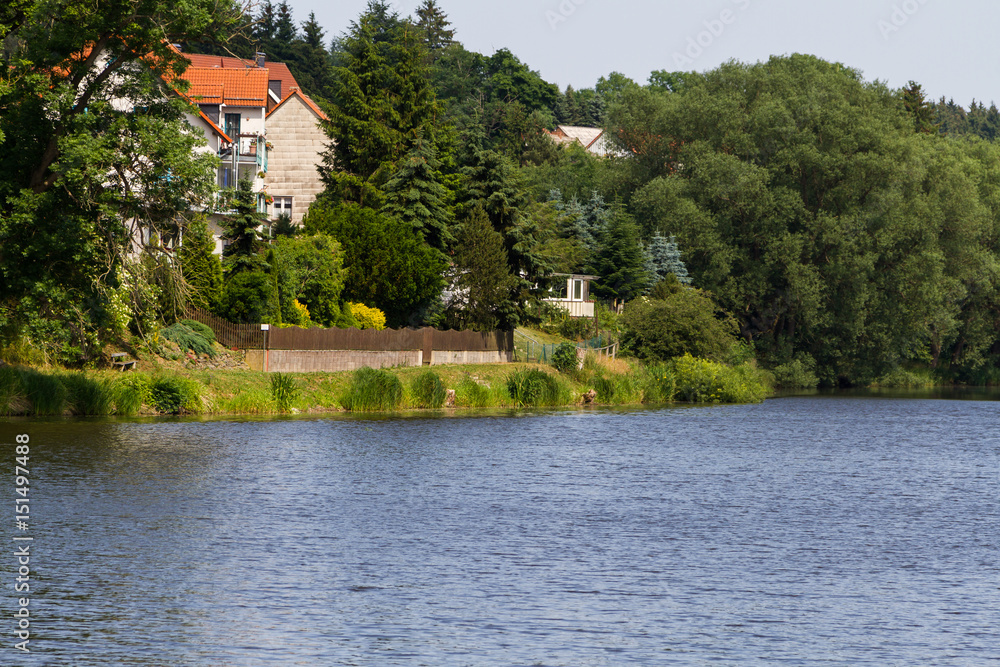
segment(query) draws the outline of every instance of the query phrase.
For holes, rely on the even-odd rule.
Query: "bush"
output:
[[[200,336],[205,339],[208,343],[213,344],[216,342],[216,337],[214,331],[207,325],[198,321],[189,319],[180,320],[180,324],[186,326]]]
[[[0,361],[13,365],[41,366],[47,364],[47,356],[44,349],[33,344],[31,340],[25,337],[21,337],[0,349]]]
[[[205,338],[203,334],[185,324],[178,322],[166,328],[161,329],[159,333],[162,338],[175,343],[180,347],[181,351],[191,351],[199,355],[204,354],[214,358],[216,354],[210,342]]]
[[[245,271],[231,277],[225,285],[220,304],[220,315],[232,322],[243,323],[278,323],[280,319],[280,310],[277,290],[273,277],[258,271]]]
[[[552,356],[552,365],[561,372],[567,373],[576,369],[578,365],[577,348],[574,344],[564,342],[558,346]]]
[[[354,372],[349,385],[340,402],[343,407],[350,411],[390,411],[396,409],[400,406],[403,394],[403,388],[399,378],[385,371],[364,367]]]
[[[507,389],[513,404],[517,407],[555,406],[568,402],[569,392],[561,382],[555,377],[537,369],[521,369],[510,374],[507,379]]]
[[[438,374],[428,369],[416,376],[411,385],[411,392],[415,406],[423,408],[439,408],[443,406],[447,396],[447,391]]]
[[[70,409],[76,415],[102,416],[111,414],[113,405],[113,393],[110,382],[101,381],[88,377],[83,373],[71,373],[60,376],[61,381],[67,390]]]
[[[179,414],[183,412],[196,413],[201,411],[201,394],[199,386],[196,382],[176,376],[160,376],[152,380],[150,387],[150,394],[151,402],[159,412],[169,414]]]
[[[735,342],[737,329],[734,320],[728,316],[717,317],[717,308],[707,292],[678,285],[674,293],[665,293],[663,299],[640,298],[628,303],[621,318],[623,346],[642,359],[657,361],[664,361],[687,354],[720,361],[725,360],[732,350]]]
[[[386,318],[384,313],[377,308],[371,307],[358,303],[349,303],[350,314],[359,329],[368,329],[383,330],[386,325]]]
[[[931,371],[908,371],[902,368],[898,368],[881,377],[869,385],[873,388],[884,388],[901,389],[924,388],[936,386],[936,379]]]
[[[819,380],[814,371],[814,363],[810,363],[801,359],[797,359],[775,367],[772,371],[776,386],[787,389],[798,389],[802,388],[811,389],[818,387]]]
[[[292,401],[298,396],[299,389],[296,383],[292,377],[288,375],[280,373],[275,373],[271,378],[271,396],[279,408],[281,412],[287,412],[290,410]]]
[[[676,398],[682,401],[697,403],[744,403],[759,402],[765,399],[770,389],[766,374],[750,364],[735,367],[731,367],[704,359],[695,358],[690,355],[685,355],[674,360],[672,365],[676,382]]]

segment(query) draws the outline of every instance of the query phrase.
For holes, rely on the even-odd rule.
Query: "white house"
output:
[[[594,317],[594,302],[590,300],[589,287],[590,281],[598,279],[598,277],[589,275],[555,273],[554,277],[564,278],[565,282],[559,281],[552,289],[552,296],[543,300],[566,310],[571,317]]]

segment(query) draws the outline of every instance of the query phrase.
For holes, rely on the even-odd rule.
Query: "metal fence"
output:
[[[215,333],[217,341],[225,347],[232,349],[265,349],[265,333],[258,324],[239,324],[233,323],[200,309],[191,308],[186,313],[186,317],[209,326]]]

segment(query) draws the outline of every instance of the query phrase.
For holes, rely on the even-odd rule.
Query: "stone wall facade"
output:
[[[267,115],[267,139],[273,146],[268,155],[268,170],[265,180],[268,194],[275,198],[275,203],[268,209],[272,219],[287,211],[277,208],[280,199],[292,197],[291,220],[299,225],[309,206],[324,187],[316,167],[321,163],[321,156],[329,141],[319,125],[319,117],[299,95],[292,95]]]
[[[324,372],[351,371],[362,367],[381,368],[397,366],[421,366],[423,362],[423,352],[419,350],[388,351],[341,350],[271,350],[259,350],[246,350],[246,362],[253,370],[273,372]],[[432,351],[431,365],[455,364],[508,363],[512,360],[512,352]]]

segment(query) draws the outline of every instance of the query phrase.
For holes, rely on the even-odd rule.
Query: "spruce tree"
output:
[[[451,219],[451,213],[447,205],[448,191],[441,182],[439,170],[440,166],[433,143],[420,142],[402,159],[397,171],[385,186],[385,201],[381,210],[383,214],[390,215],[414,227],[429,245],[444,252],[453,240],[449,227]]]
[[[498,329],[509,329],[517,324],[519,279],[511,273],[503,237],[493,229],[487,216],[481,207],[476,206],[458,231],[454,263],[457,274],[453,301],[448,306],[447,317],[450,327],[480,331],[490,331]]]
[[[665,278],[668,274],[672,274],[680,284],[690,284],[691,280],[685,265],[681,259],[681,255],[674,236],[672,235],[668,238],[656,233],[645,250],[645,267],[649,280],[649,286],[651,287]]]
[[[224,223],[225,229],[222,239],[229,242],[222,251],[226,262],[228,274],[233,275],[241,272],[254,270],[260,267],[260,261],[257,255],[264,246],[259,229],[266,221],[265,216],[258,211],[256,194],[252,192],[251,183],[246,179],[239,181],[237,189],[233,194],[232,205],[233,212]]]
[[[592,292],[597,296],[628,301],[640,295],[646,287],[648,280],[644,264],[644,256],[640,241],[638,227],[632,218],[620,210],[615,210],[600,238],[600,247],[595,257],[592,267],[592,272],[601,277],[592,287]]]
[[[421,39],[433,60],[437,52],[448,47],[453,43],[454,31],[448,28],[451,24],[444,13],[434,0],[425,0],[416,12],[418,18],[416,25],[421,35]]]

